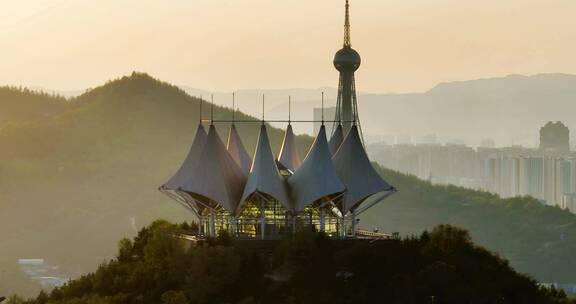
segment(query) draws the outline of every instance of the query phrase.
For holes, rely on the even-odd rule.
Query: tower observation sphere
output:
[[[333,63],[336,69],[341,72],[353,72],[357,70],[360,66],[361,62],[361,57],[357,51],[350,47],[345,47],[336,52]]]

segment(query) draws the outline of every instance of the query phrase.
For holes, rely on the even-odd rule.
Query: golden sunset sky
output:
[[[0,84],[36,86],[64,90],[82,89],[99,85],[109,79],[128,74],[134,70],[146,72],[165,81],[210,90],[225,91],[256,88],[315,88],[323,86],[337,87],[337,74],[331,62],[334,53],[342,45],[344,0],[13,0],[0,0]],[[414,92],[426,90],[443,81],[464,80],[513,74],[532,74],[550,72],[576,73],[576,0],[351,0],[352,44],[361,54],[364,63],[357,73],[357,88],[365,92]]]

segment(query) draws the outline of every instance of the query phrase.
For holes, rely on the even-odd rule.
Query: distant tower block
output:
[[[556,122],[549,122],[544,126],[540,130],[540,149],[544,150],[560,152],[568,152],[570,149],[570,132],[567,126],[565,126],[562,122],[558,121]]]
[[[345,24],[343,48],[336,52],[333,63],[336,69],[340,72],[336,114],[334,121],[342,121],[345,135],[349,131],[352,124],[358,123],[357,100],[355,86],[354,72],[360,67],[361,61],[360,54],[351,47],[350,30],[349,1],[347,0],[345,8]]]

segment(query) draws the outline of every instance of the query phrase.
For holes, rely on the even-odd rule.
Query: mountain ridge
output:
[[[15,124],[26,123],[32,121],[36,121],[45,120],[54,115],[66,110],[70,105],[65,98],[61,96],[33,90],[26,88],[5,86],[0,88],[0,107],[2,110],[0,113],[0,129],[9,124]]]
[[[430,93],[440,88],[453,86],[457,86],[462,84],[475,83],[486,83],[502,81],[509,80],[545,80],[552,79],[556,80],[560,78],[564,78],[565,79],[570,78],[570,80],[576,80],[576,74],[562,73],[540,73],[536,74],[527,75],[519,74],[509,74],[504,76],[494,77],[489,77],[473,79],[466,80],[454,81],[441,82],[434,86],[428,90],[420,93]],[[409,93],[400,93],[403,94],[411,94]],[[383,95],[382,93],[377,95]]]
[[[499,146],[521,145],[536,146],[538,127],[549,121],[562,121],[572,129],[576,129],[576,120],[569,113],[576,110],[576,75],[561,73],[544,73],[531,75],[520,75],[512,74],[506,76],[440,83],[424,92],[406,93],[358,93],[358,101],[363,130],[368,142],[374,142],[397,136],[409,136],[417,143],[420,137],[436,134],[441,142],[462,142],[474,147],[487,139],[492,139]],[[327,108],[336,105],[336,88],[318,88],[316,89],[281,89],[267,90],[263,89],[239,90],[236,95],[236,106],[243,112],[254,117],[262,117],[262,92],[266,95],[265,117],[270,120],[287,120],[288,104],[288,95],[292,96],[292,116],[304,120],[313,120],[312,110],[321,106],[321,92],[325,90],[325,104]],[[228,108],[232,107],[232,93],[215,92],[214,97],[215,104]],[[205,99],[210,99],[210,92],[185,86],[178,87],[192,96],[203,95]],[[313,135],[313,124],[294,124],[294,131],[298,134],[306,134]],[[272,123],[278,128],[283,124]],[[387,119],[379,119],[383,115]]]

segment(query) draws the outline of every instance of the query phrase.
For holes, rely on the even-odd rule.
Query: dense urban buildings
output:
[[[548,124],[542,128],[541,137],[544,141],[537,150],[516,146],[503,148],[485,147],[472,148],[464,145],[448,144],[421,144],[371,145],[369,150],[373,159],[385,166],[398,171],[411,174],[438,184],[451,184],[495,193],[505,198],[520,196],[531,196],[540,200],[543,204],[560,206],[576,213],[576,153],[568,150],[568,129],[560,122]]]

